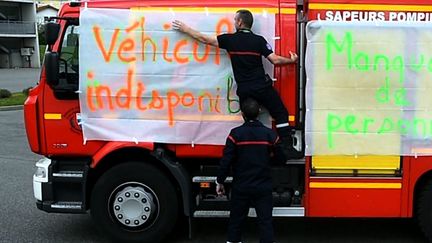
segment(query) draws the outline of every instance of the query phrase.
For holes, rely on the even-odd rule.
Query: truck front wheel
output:
[[[133,162],[129,162],[113,167],[101,176],[93,188],[90,208],[91,214],[97,225],[103,233],[108,235],[116,241],[125,242],[158,242],[171,231],[175,224],[178,216],[178,201],[175,190],[169,179],[160,170],[153,166],[145,163]]]

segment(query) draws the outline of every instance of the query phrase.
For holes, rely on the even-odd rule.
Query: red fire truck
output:
[[[93,141],[83,142],[83,135],[77,116],[80,112],[78,96],[78,72],[74,65],[80,65],[69,55],[77,51],[78,45],[68,45],[69,40],[78,37],[80,12],[84,8],[105,8],[128,9],[135,7],[180,8],[199,7],[236,9],[263,8],[276,9],[276,32],[275,53],[289,57],[289,51],[294,50],[299,54],[299,62],[295,65],[274,68],[275,85],[290,113],[290,124],[296,128],[297,148],[304,151],[305,103],[305,53],[306,45],[305,32],[306,24],[312,20],[351,21],[419,21],[428,22],[432,20],[432,6],[430,1],[386,0],[302,0],[176,1],[113,1],[68,2],[62,6],[58,16],[46,26],[48,48],[39,83],[30,93],[24,108],[27,136],[32,151],[46,157],[36,163],[37,169],[33,178],[34,192],[38,209],[54,213],[85,213],[89,210],[98,227],[115,239],[123,241],[157,242],[170,232],[179,218],[184,217],[190,221],[199,217],[223,217],[229,215],[229,196],[219,198],[215,193],[215,177],[223,147],[211,145],[165,144],[145,142]],[[417,218],[422,229],[428,237],[432,238],[432,167],[431,158],[427,156],[307,156],[303,159],[290,161],[286,166],[273,167],[274,189],[274,217],[330,217]],[[254,210],[250,209],[249,215],[254,216]]]

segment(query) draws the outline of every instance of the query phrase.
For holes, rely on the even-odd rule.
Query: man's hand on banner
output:
[[[204,44],[213,46],[218,47],[218,42],[216,36],[209,36],[202,33],[196,30],[195,30],[184,23],[178,20],[174,20],[172,23],[172,28],[175,30],[179,31],[188,35],[195,39]]]
[[[172,23],[172,27],[174,30],[178,30],[178,31],[186,33],[189,27],[190,26],[188,26],[184,23],[178,20],[174,20]]]

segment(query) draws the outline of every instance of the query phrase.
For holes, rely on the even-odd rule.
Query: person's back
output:
[[[265,84],[265,72],[264,70],[261,56],[266,57],[272,53],[272,48],[262,36],[252,33],[252,31],[245,29],[239,29],[236,33],[230,34],[222,34],[217,37],[220,48],[226,49],[231,59],[234,76],[238,86],[242,86],[246,85],[250,87],[253,86],[260,86],[258,88],[271,85],[271,83]]]
[[[231,139],[233,139],[237,149],[236,155],[237,157],[235,163],[233,163],[233,188],[240,190],[253,190],[257,189],[262,190],[271,190],[272,183],[271,178],[270,155],[272,146],[276,143],[277,137],[276,133],[272,130],[266,127],[260,122],[256,120],[246,121],[242,126],[236,128],[231,131]]]

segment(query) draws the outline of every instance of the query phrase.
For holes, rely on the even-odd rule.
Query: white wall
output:
[[[48,8],[41,11],[37,12],[37,18],[36,16],[37,23],[43,23],[45,17],[53,17],[57,16],[57,10],[51,9],[52,8]]]

